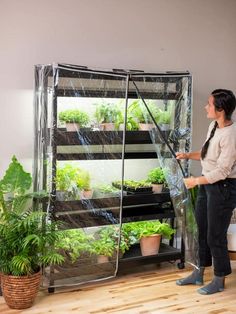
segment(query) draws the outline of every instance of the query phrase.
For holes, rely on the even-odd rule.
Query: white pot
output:
[[[236,224],[230,224],[229,228],[228,229],[227,235],[228,245],[228,250],[231,251],[235,251],[236,253]]]
[[[162,131],[169,131],[170,129],[170,124],[160,124],[160,127]]]

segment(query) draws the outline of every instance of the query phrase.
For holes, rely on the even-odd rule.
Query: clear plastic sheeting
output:
[[[171,224],[177,231],[173,239],[168,242],[166,247],[173,247],[173,254],[170,258],[170,251],[159,253],[163,261],[165,253],[170,260],[179,258],[184,262],[182,240],[185,242],[186,260],[194,264],[195,242],[196,231],[190,199],[183,183],[183,175],[188,173],[188,162],[178,163],[174,157],[173,151],[189,150],[191,138],[191,76],[188,72],[178,73],[148,73],[120,70],[102,71],[63,64],[35,66],[35,136],[34,191],[47,190],[49,202],[43,206],[48,213],[49,218],[59,222],[58,231],[61,235],[61,240],[54,244],[65,258],[63,264],[49,267],[44,270],[44,285],[50,288],[76,285],[108,278],[114,277],[125,260],[135,260],[140,253],[139,245],[127,232],[129,222],[161,219]],[[164,187],[163,193],[158,196],[147,182],[148,173],[157,166],[167,169],[165,173],[168,185]],[[176,219],[164,213],[170,210],[173,203]],[[132,187],[125,189],[128,182]],[[190,219],[194,229],[190,229]],[[170,192],[172,204],[168,198]]]
[[[146,122],[152,121],[153,127],[149,128],[150,136],[155,147],[159,163],[162,169],[164,169],[166,179],[170,193],[171,199],[175,210],[177,227],[184,245],[185,257],[185,261],[197,267],[198,263],[198,234],[194,211],[194,205],[197,191],[188,191],[184,184],[183,178],[189,176],[189,169],[188,160],[180,161],[175,159],[175,152],[187,152],[190,150],[191,142],[191,95],[190,91],[191,87],[191,79],[188,77],[181,80],[182,87],[177,99],[174,102],[165,100],[163,103],[164,109],[169,115],[168,129],[165,125],[160,124],[160,118],[157,113],[155,118],[155,110],[152,109],[152,103],[150,104],[149,100],[145,100],[139,88],[139,84],[134,81],[133,83],[136,89],[137,96],[140,100],[140,107],[145,117],[146,115]]]

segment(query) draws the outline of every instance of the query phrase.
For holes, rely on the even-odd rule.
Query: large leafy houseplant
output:
[[[3,292],[4,297],[8,305],[13,308],[26,308],[31,306],[39,288],[40,280],[40,269],[45,266],[49,265],[62,263],[64,259],[55,248],[54,244],[60,235],[57,231],[57,226],[48,220],[45,213],[40,210],[32,210],[32,199],[41,198],[46,195],[43,193],[33,193],[28,191],[31,187],[32,179],[30,174],[25,172],[22,166],[18,161],[14,155],[12,161],[3,178],[0,182],[0,268]],[[30,291],[25,280],[30,282],[35,280],[35,285],[30,288],[34,291],[27,294],[27,291]],[[11,197],[5,198],[6,193],[11,193]],[[13,286],[10,285],[13,280]]]

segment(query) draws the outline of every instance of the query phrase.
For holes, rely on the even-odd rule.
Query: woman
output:
[[[194,284],[197,285],[203,285],[203,276],[205,267],[211,266],[213,260],[214,276],[211,282],[197,291],[201,294],[212,294],[224,290],[224,283],[225,277],[231,273],[231,269],[227,246],[227,231],[231,218],[233,209],[236,207],[236,123],[233,123],[231,117],[236,105],[236,100],[234,95],[231,91],[223,89],[218,89],[213,91],[208,100],[208,103],[205,108],[207,112],[207,118],[215,120],[209,126],[207,140],[200,151],[187,153],[176,153],[176,159],[186,159],[201,160],[202,170],[202,176],[198,177],[191,177],[184,179],[186,187],[189,189],[199,184],[199,190],[196,204],[195,213],[199,236],[199,265],[190,276],[176,281],[178,285]]]

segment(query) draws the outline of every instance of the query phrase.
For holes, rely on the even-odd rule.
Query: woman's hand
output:
[[[187,189],[190,189],[194,187],[199,184],[198,180],[199,182],[198,178],[194,177],[187,177],[189,178],[184,178],[184,182]]]
[[[189,157],[189,153],[180,152],[176,152],[176,159],[188,159]]]

